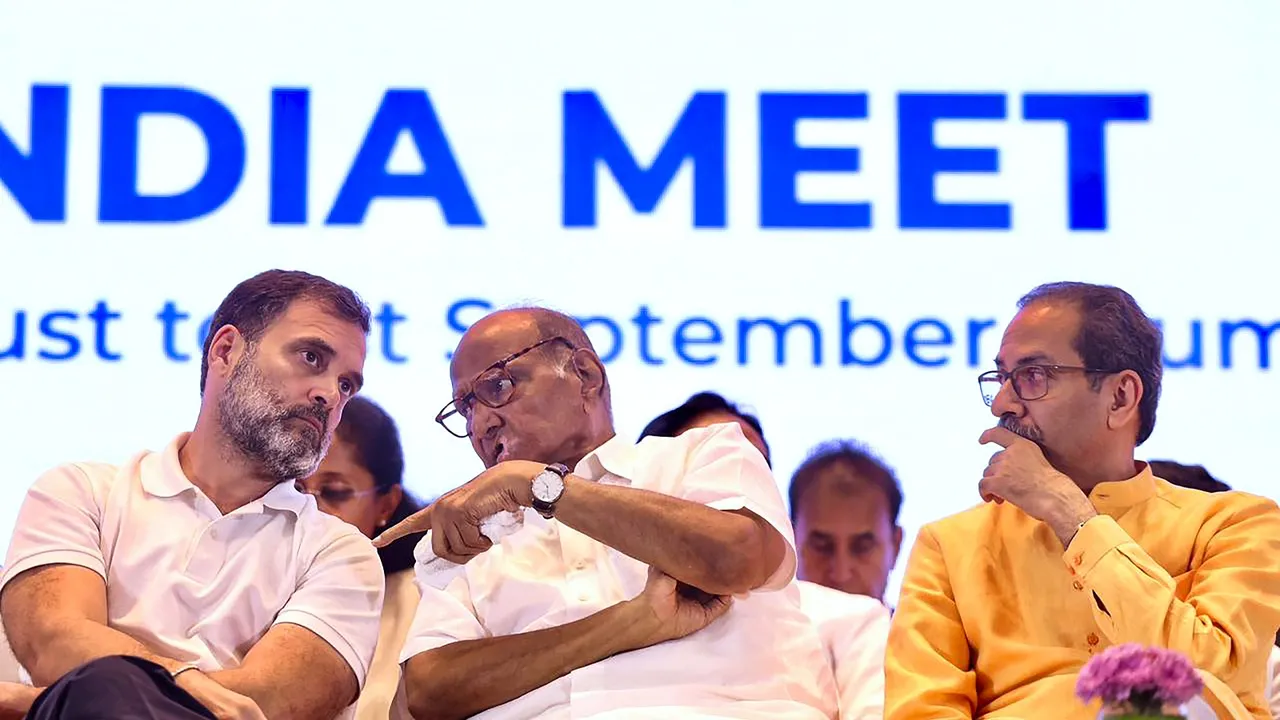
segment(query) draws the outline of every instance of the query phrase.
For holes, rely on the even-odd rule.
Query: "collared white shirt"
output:
[[[691,430],[676,438],[648,437],[636,445],[616,436],[580,461],[573,472],[584,479],[662,493],[723,510],[749,509],[768,522],[787,540],[786,558],[764,587],[736,599],[726,614],[702,630],[680,639],[617,655],[579,669],[521,697],[476,715],[477,720],[688,718],[728,718],[770,720],[813,720],[835,717],[837,704],[834,680],[815,627],[800,609],[800,591],[794,579],[796,563],[793,533],[778,487],[764,460],[735,423]],[[647,580],[647,566],[558,522],[526,510],[523,528],[465,565],[462,572],[447,574],[445,588],[433,587],[430,574],[418,573],[423,598],[401,655],[402,662],[419,653],[458,641],[523,633],[567,624],[639,595]]]
[[[238,667],[254,644],[274,625],[288,622],[311,630],[338,651],[363,685],[377,643],[384,584],[380,561],[370,542],[356,528],[318,510],[313,498],[298,491],[292,481],[278,484],[261,498],[225,515],[182,472],[177,453],[189,435],[183,432],[160,453],[144,451],[122,466],[90,463],[64,464],[42,475],[30,489],[20,511],[0,583],[0,590],[23,571],[51,564],[75,564],[100,574],[107,584],[108,625],[133,637],[160,655],[213,671]]]
[[[840,720],[866,720],[883,716],[885,682],[884,677],[884,660],[892,614],[880,601],[867,596],[851,594],[806,581],[798,581],[802,609],[817,626],[829,661],[832,665],[839,694]]]

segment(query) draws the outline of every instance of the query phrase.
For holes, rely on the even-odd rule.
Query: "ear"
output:
[[[223,326],[216,331],[210,344],[208,355],[209,374],[218,376],[224,380],[229,377],[235,365],[244,353],[245,345],[243,336],[235,326],[227,324]]]
[[[400,504],[403,498],[403,490],[401,486],[397,484],[392,486],[388,492],[377,496],[377,528],[384,528],[389,522],[396,509]]]
[[[604,366],[601,360],[592,351],[582,348],[573,351],[571,362],[575,374],[582,384],[582,391],[584,398],[597,399],[603,395],[606,382]]]
[[[1136,428],[1139,420],[1139,405],[1143,395],[1143,387],[1140,377],[1133,370],[1126,370],[1111,377],[1103,389],[1110,402],[1107,408],[1107,425],[1109,429],[1118,430],[1133,424]]]

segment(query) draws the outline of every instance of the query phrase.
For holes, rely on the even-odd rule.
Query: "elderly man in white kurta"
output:
[[[493,313],[468,329],[452,359],[453,400],[437,418],[455,435],[468,438],[488,470],[374,543],[430,526],[418,554],[466,564],[458,572],[434,572],[419,564],[423,597],[403,653],[409,707],[418,718],[716,718],[810,720],[834,717],[837,705],[834,681],[814,626],[800,610],[791,527],[776,483],[765,462],[735,424],[691,431],[678,438],[649,438],[636,445],[614,434],[603,365],[576,321],[549,310],[527,309]],[[520,513],[524,526],[494,545],[480,533],[481,521],[501,511]]]

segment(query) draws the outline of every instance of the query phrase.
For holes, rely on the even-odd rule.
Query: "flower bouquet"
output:
[[[1076,695],[1085,703],[1100,699],[1103,707],[1098,717],[1113,720],[1129,718],[1184,718],[1183,707],[1202,692],[1203,682],[1190,660],[1178,652],[1131,643],[1111,647],[1090,660],[1081,671],[1076,687]]]

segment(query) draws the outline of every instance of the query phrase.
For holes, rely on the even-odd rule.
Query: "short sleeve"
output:
[[[341,534],[328,541],[312,560],[298,587],[277,616],[274,624],[289,623],[304,627],[322,638],[342,656],[354,672],[362,689],[370,667],[378,639],[385,585],[382,567],[375,549],[354,527],[343,525]]]
[[[776,480],[761,453],[748,441],[737,423],[727,423],[689,431],[684,434],[695,442],[687,457],[686,470],[674,493],[677,497],[721,510],[748,510],[765,520],[782,536],[786,545],[786,556],[764,585],[758,591],[778,590],[788,585],[795,576],[797,561],[793,529]]]
[[[11,580],[27,570],[47,565],[66,564],[87,568],[105,578],[105,564],[101,543],[102,508],[87,470],[80,465],[69,464],[57,467],[41,475],[27,492],[19,513],[4,564],[4,572],[0,579],[0,594]]]

